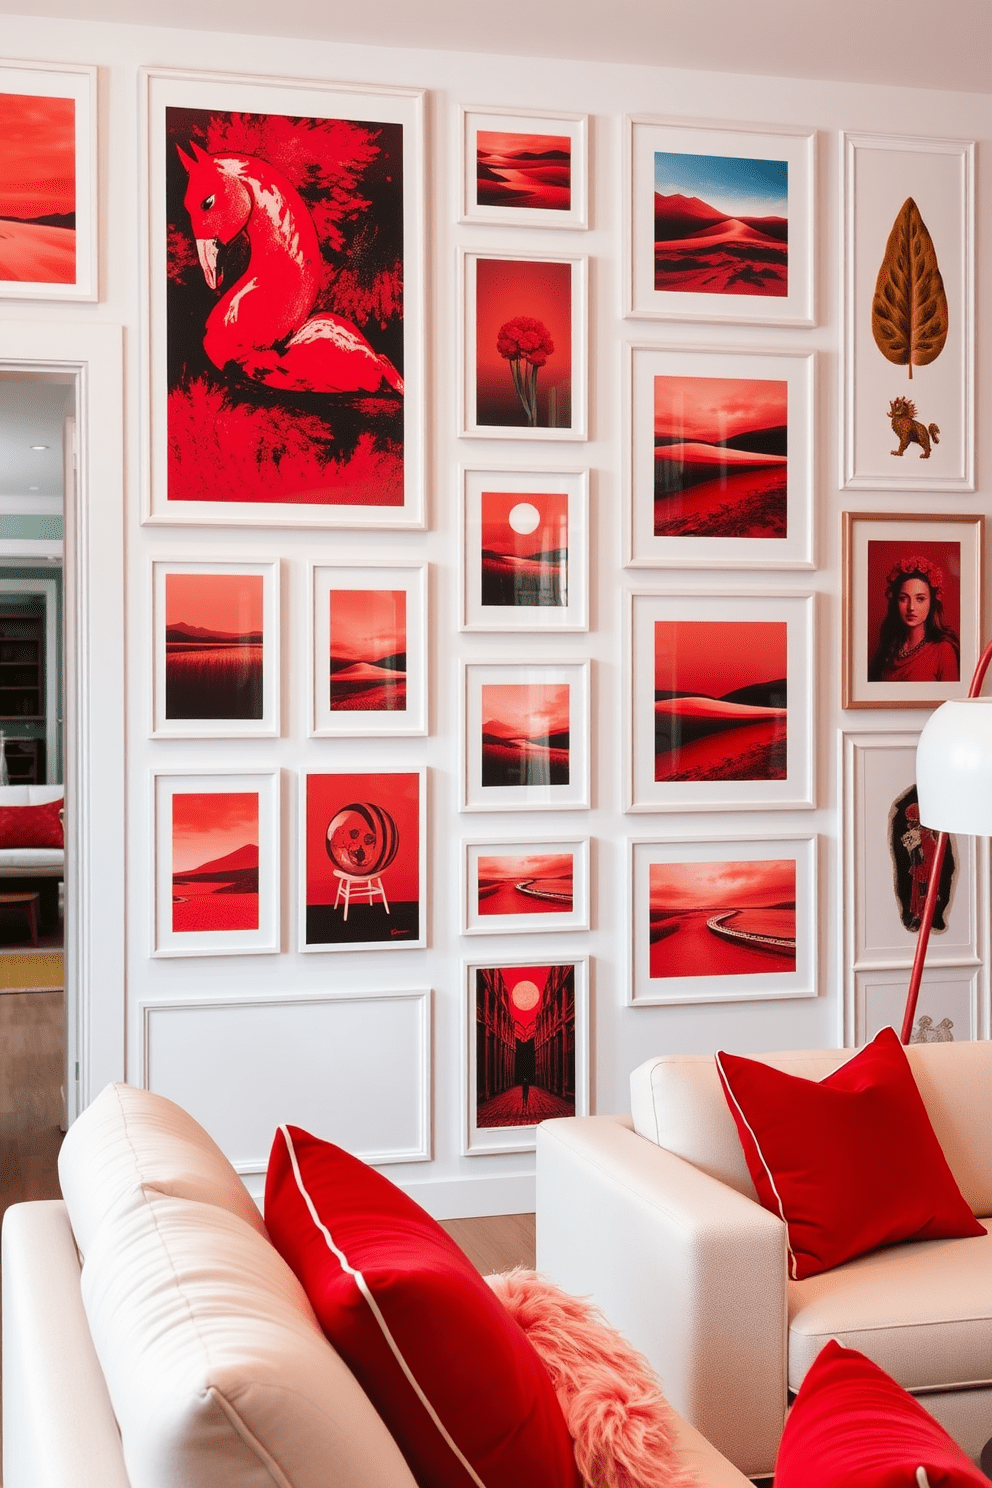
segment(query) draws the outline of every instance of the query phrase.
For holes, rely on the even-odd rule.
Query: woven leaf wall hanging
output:
[[[893,224],[877,279],[872,307],[872,332],[878,348],[889,361],[897,365],[907,365],[912,379],[914,365],[923,366],[933,362],[943,349],[948,331],[948,306],[933,241],[914,200],[910,197],[904,203]]]

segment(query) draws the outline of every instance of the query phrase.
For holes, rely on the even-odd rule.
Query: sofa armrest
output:
[[[3,1488],[129,1488],[116,1420],[93,1345],[81,1297],[79,1262],[65,1206],[60,1200],[14,1204],[5,1213],[2,1234],[2,1290]]]
[[[787,1397],[786,1237],[784,1224],[758,1204],[639,1135],[625,1118],[599,1116],[546,1121],[537,1127],[537,1267],[570,1293],[588,1295],[658,1371],[671,1404],[748,1477],[771,1473],[785,1418]]]

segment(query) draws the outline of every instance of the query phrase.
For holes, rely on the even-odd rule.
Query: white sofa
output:
[[[832,1337],[867,1354],[919,1399],[975,1461],[992,1434],[992,1236],[908,1244],[877,1251],[800,1283],[787,1280],[785,1225],[758,1202],[711,1056],[671,1055],[650,1059],[631,1076],[632,1117],[602,1116],[545,1121],[537,1130],[537,1267],[566,1290],[589,1295],[657,1369],[672,1404],[749,1477],[771,1474],[791,1392],[795,1392],[821,1346]],[[957,1183],[976,1217],[992,1216],[992,1045],[989,1041],[912,1045],[906,1052],[932,1123]],[[806,1078],[820,1079],[855,1051],[833,1050],[753,1056]]]
[[[37,889],[41,896],[42,924],[47,929],[53,928],[58,916],[58,884],[64,877],[64,850],[60,848],[0,848],[0,892]],[[64,784],[0,786],[0,807],[43,805],[64,797]]]
[[[347,1488],[418,1488],[395,1444],[356,1381],[325,1338],[297,1281],[268,1241],[260,1216],[233,1169],[202,1129],[174,1104],[128,1086],[109,1086],[68,1131],[59,1161],[64,1201],[17,1204],[6,1212],[2,1240],[3,1488]],[[679,1423],[679,1450],[703,1488],[748,1488],[747,1481],[688,1424]]]

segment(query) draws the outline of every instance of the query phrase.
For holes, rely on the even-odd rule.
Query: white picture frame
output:
[[[626,119],[626,276],[624,314],[633,318],[686,320],[757,325],[808,326],[815,324],[815,263],[816,131],[769,126],[634,115]],[[735,224],[727,241],[733,251],[708,269],[710,282],[717,273],[729,286],[713,292],[693,288],[692,265],[679,265],[671,252],[658,259],[656,244],[665,241],[684,243],[699,220],[717,229],[722,221]],[[679,232],[679,238],[658,238],[656,195],[690,199],[682,215],[669,211],[665,233]],[[757,276],[765,282],[751,294],[737,288],[744,278],[753,283]],[[656,288],[659,276],[669,279],[674,288]],[[659,171],[669,189],[659,194]],[[761,232],[754,224],[762,219],[769,231]],[[745,240],[746,253],[733,246]]]
[[[640,1006],[817,997],[818,982],[817,835],[761,834],[747,837],[681,836],[631,839],[628,851],[629,923],[627,1005]],[[690,974],[681,974],[683,965],[698,968]]]
[[[310,737],[425,736],[428,732],[429,685],[428,680],[428,564],[347,562],[310,564]],[[348,603],[345,595],[369,595],[378,591],[384,596],[373,612],[366,602],[364,620],[357,600]],[[400,625],[404,633],[403,652],[406,670],[396,672],[397,645],[386,641],[390,629],[396,642]],[[334,677],[343,671],[346,707],[334,707]],[[342,594],[342,616],[339,631],[334,624],[334,593]],[[339,645],[341,667],[328,678],[334,644]],[[387,596],[403,594],[402,620]],[[393,677],[402,674],[402,707],[394,706],[398,700]],[[393,706],[369,708],[370,699]]]
[[[976,1039],[983,982],[982,967],[927,967],[923,972],[910,1044],[969,1040]],[[908,973],[897,970],[871,970],[855,972],[855,1012],[854,1043],[861,1047],[887,1025],[900,1034],[908,986]]]
[[[557,229],[584,229],[588,227],[588,116],[584,114],[477,106],[460,106],[462,165],[462,196],[460,222]],[[514,148],[510,141],[480,141],[480,134],[520,136],[520,145]],[[491,201],[479,202],[484,180],[489,180]],[[557,144],[526,139],[530,136],[560,138]],[[543,186],[547,204],[541,205]],[[503,193],[502,203],[494,198]]]
[[[590,807],[590,703],[591,663],[587,660],[572,662],[462,662],[462,811],[578,810]],[[535,783],[519,779],[529,775]]]
[[[462,840],[462,935],[471,936],[588,930],[590,926],[590,838],[582,837],[472,838]],[[571,908],[559,907],[564,893],[570,893]]]
[[[220,561],[156,558],[151,562],[151,586],[153,598],[152,738],[277,738],[281,732],[280,657],[280,561]],[[227,706],[252,716],[203,717],[212,700],[225,697],[224,681],[233,675],[226,690],[231,699]],[[261,631],[257,645],[237,629],[238,613],[251,612],[252,638]],[[180,595],[189,607],[189,619],[170,629],[170,613],[181,613]],[[255,667],[261,678],[248,687],[245,672]],[[225,581],[210,594],[210,579]],[[211,614],[218,617],[211,637]]]
[[[814,569],[815,352],[809,351],[766,351],[636,344],[627,347],[625,452],[628,498],[626,567],[635,568]],[[746,502],[754,503],[753,535],[733,535],[733,526],[740,527]],[[664,460],[662,451],[672,445],[682,452],[679,461]],[[727,387],[723,405],[717,395],[718,381]],[[688,532],[674,535],[664,527],[688,527]],[[717,470],[717,480],[703,475],[707,469]],[[764,535],[769,528],[781,528],[781,535]],[[659,486],[669,486],[671,494],[659,496]],[[752,412],[746,407],[749,387]],[[740,446],[749,439],[751,452]]]
[[[975,145],[974,141],[846,132],[842,135],[844,240],[841,466],[843,489],[927,493],[974,490]],[[908,366],[887,361],[873,335],[873,300],[892,232],[909,198],[915,203],[935,253],[947,306],[947,339],[932,361]],[[911,401],[915,408],[907,414],[926,434],[898,432],[891,421],[892,406],[897,397]],[[933,439],[931,425],[938,427],[939,439]]]
[[[141,69],[142,259],[146,372],[143,402],[143,523],[154,525],[423,529],[426,522],[425,223],[424,90],[158,68]],[[195,280],[194,226],[184,205],[180,161],[187,173],[210,161],[199,140],[226,137],[245,116],[260,128],[270,118],[345,122],[350,130],[379,126],[383,149],[401,152],[403,294],[400,385],[374,314],[337,301],[335,333],[313,331],[326,307],[303,289],[281,317],[293,321],[270,346],[243,353],[239,343],[228,350],[234,302],[214,329],[226,328],[211,358],[207,323],[167,314],[167,284],[174,296],[187,290],[169,253],[170,230],[183,241],[181,269]],[[329,425],[320,407],[308,406],[302,419],[299,399],[315,395],[348,398],[349,448],[337,462],[327,451]],[[300,234],[315,234],[313,255],[299,259],[301,275],[319,258],[319,235],[303,202]],[[266,453],[283,438],[278,429],[293,431],[294,455],[274,460]],[[170,335],[174,360],[181,361],[187,381],[170,382]],[[270,396],[264,408],[254,406],[248,396],[255,382]],[[270,162],[263,160],[258,193],[269,193]],[[235,383],[224,370],[231,361],[249,369]],[[216,253],[203,238],[207,284]],[[336,188],[325,193],[328,210],[338,211]],[[365,389],[379,361],[380,387]],[[285,202],[296,187],[275,182]],[[329,140],[321,150],[353,149]],[[290,346],[296,349],[296,371],[286,359]],[[225,481],[223,500],[209,493]],[[361,499],[314,500],[320,494]],[[272,388],[282,395],[273,405]]]
[[[152,771],[150,776],[152,817],[149,839],[153,843],[154,891],[151,931],[152,957],[228,956],[279,953],[281,937],[280,771],[272,769],[249,772],[194,770]],[[251,905],[251,847],[255,857],[254,890],[255,906]],[[189,797],[177,821],[176,798]],[[209,898],[216,902],[200,911],[197,902]],[[217,919],[229,921],[230,927],[210,928]],[[240,919],[257,922],[239,927],[230,922]],[[210,797],[227,797],[212,808]],[[176,926],[179,913],[188,923]],[[178,911],[181,904],[190,905],[189,910]]]
[[[93,302],[99,299],[98,206],[98,67],[73,63],[20,61],[5,59],[0,64],[0,96],[73,101],[72,115],[74,184],[73,243],[63,238],[68,226],[46,220],[52,215],[50,202],[38,201],[46,210],[18,223],[21,250],[14,265],[8,258],[14,224],[6,221],[4,250],[0,255],[0,299]],[[51,179],[62,176],[62,159],[49,157],[43,164],[38,186],[50,187]],[[61,134],[68,121],[51,121]],[[72,279],[65,273],[71,259]],[[22,133],[20,149],[27,147]],[[32,268],[43,270],[32,275]]]
[[[547,471],[516,466],[501,468],[466,466],[461,470],[461,630],[491,632],[587,631],[589,624],[589,470],[571,467]],[[504,538],[496,535],[502,523]]]
[[[459,249],[461,367],[458,432],[461,437],[536,441],[585,441],[588,436],[588,259],[586,255],[494,249],[490,251]],[[534,358],[499,352],[500,330],[521,320],[533,322],[539,346]],[[524,386],[531,360],[536,368],[533,392],[536,423],[528,423]],[[563,376],[565,335],[570,348],[567,379]],[[563,362],[546,371],[547,361],[560,356]],[[484,374],[479,374],[485,346]],[[519,333],[531,333],[528,324]]]
[[[590,1059],[589,1050],[589,956],[556,955],[544,958],[492,957],[463,963],[464,1048],[464,1088],[466,1096],[464,1155],[470,1156],[535,1150],[537,1123],[552,1114],[586,1116],[589,1112]],[[571,1003],[571,1008],[562,1007],[543,1037],[540,1031],[533,1041],[536,1046],[555,1038],[566,1045],[558,1051],[559,1068],[570,1060],[574,1073],[574,1094],[571,1100],[543,1089],[540,1076],[541,1054],[535,1046],[536,1078],[528,1090],[527,1104],[534,1109],[534,1121],[488,1125],[485,1112],[480,1125],[480,1107],[485,1108],[493,1096],[485,1097],[485,1070],[480,1084],[478,1054],[481,1037],[477,1034],[479,973],[509,974],[521,982],[531,970],[546,975],[542,988],[531,982],[536,994]],[[508,1003],[511,992],[504,976],[501,1001]],[[571,986],[564,982],[561,973],[571,973]],[[512,1085],[507,1093],[512,1101],[516,1092]],[[571,1050],[566,1046],[571,1022]],[[522,1086],[519,1113],[523,1115]]]
[[[626,808],[628,812],[806,809],[815,806],[814,651],[815,594],[727,590],[671,589],[664,592],[641,590],[628,594],[626,632]],[[666,698],[659,698],[658,669],[664,673]],[[780,702],[783,660],[787,699]]]

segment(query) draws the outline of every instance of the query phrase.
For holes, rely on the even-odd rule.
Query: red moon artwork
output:
[[[0,93],[0,247],[0,281],[63,284],[75,283],[76,270],[75,100],[71,98]]]
[[[475,970],[476,1031],[476,1124],[479,1129],[532,1125],[549,1117],[575,1115],[575,965],[549,966],[500,966]]]
[[[649,869],[650,929],[650,978],[787,973],[796,970],[796,867],[794,859],[714,862],[652,863]]]
[[[481,603],[486,606],[558,607],[567,605],[568,539],[568,497],[566,493],[513,493],[484,490],[481,494]]]
[[[173,888],[172,927],[174,932],[254,930],[259,929],[259,801],[258,792],[197,792],[172,795],[172,832]]]

